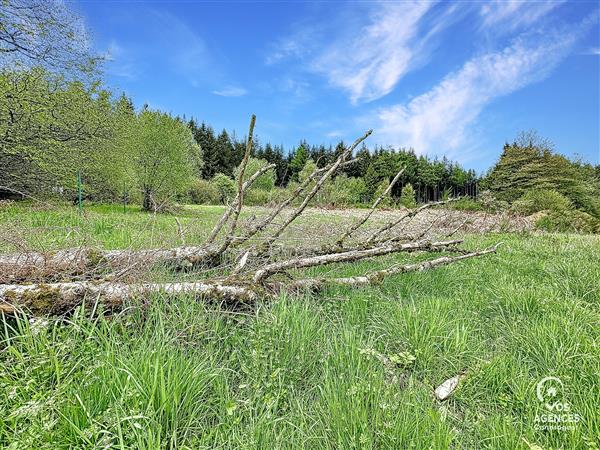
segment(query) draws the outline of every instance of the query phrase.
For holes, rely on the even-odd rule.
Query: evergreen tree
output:
[[[304,145],[300,145],[294,153],[289,164],[289,168],[291,173],[291,176],[296,182],[298,178],[298,173],[303,169],[308,159],[308,151]]]

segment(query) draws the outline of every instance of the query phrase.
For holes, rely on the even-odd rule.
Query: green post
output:
[[[79,213],[82,214],[83,212],[83,207],[82,190],[82,186],[81,173],[79,169],[77,172],[77,180],[78,200],[78,205]]]

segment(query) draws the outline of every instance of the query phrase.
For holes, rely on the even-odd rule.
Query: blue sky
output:
[[[559,152],[579,156],[596,164],[600,162],[600,32],[598,2],[573,1],[425,2],[300,2],[80,1],[75,4],[85,18],[96,50],[107,54],[106,80],[115,92],[125,91],[139,107],[146,102],[152,107],[203,120],[218,130],[224,128],[244,136],[250,114],[256,113],[259,139],[291,148],[304,138],[313,143],[336,144],[341,138],[349,142],[369,128],[375,129],[368,143],[413,148],[420,154],[447,156],[479,171],[488,168],[497,158],[505,141],[513,139],[520,130],[534,129],[554,142]]]

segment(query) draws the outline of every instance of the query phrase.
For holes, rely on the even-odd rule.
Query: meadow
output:
[[[0,447],[11,449],[104,448],[152,449],[156,448],[425,449],[597,449],[600,445],[600,237],[594,235],[523,233],[464,234],[467,248],[483,247],[502,241],[499,253],[420,273],[409,273],[389,278],[379,285],[357,289],[335,286],[321,295],[285,296],[236,309],[186,296],[157,295],[111,316],[79,310],[67,317],[1,316],[0,356]],[[75,207],[14,204],[0,207],[0,252],[93,245],[109,248],[161,247],[202,241],[222,212],[222,207],[188,207],[175,216],[147,213],[117,205],[90,206],[81,217]],[[564,388],[557,398],[578,421],[565,423],[565,429],[538,429],[552,424],[535,421],[549,412],[536,396],[537,383],[549,376],[561,378]],[[289,232],[288,241],[302,242],[351,219],[313,211]],[[357,275],[389,263],[419,259],[419,254],[401,254],[378,260],[307,270],[311,274]],[[461,383],[446,401],[438,401],[432,392],[446,379],[461,374]],[[261,210],[248,208],[245,221]]]

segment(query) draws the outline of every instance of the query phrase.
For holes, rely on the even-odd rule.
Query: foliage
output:
[[[486,207],[480,202],[472,199],[468,197],[464,197],[459,199],[448,204],[447,207],[451,209],[463,211],[481,211],[486,210]]]
[[[359,205],[362,201],[366,191],[364,180],[360,178],[349,177],[343,174],[337,176],[332,180],[328,180],[323,189],[317,195],[317,200],[318,204],[325,206],[346,207]]]
[[[192,180],[193,174],[193,159],[199,152],[190,130],[185,124],[165,113],[144,109],[139,115],[131,133],[131,138],[133,150],[133,168],[137,185],[143,196],[143,208],[149,210],[154,208],[181,192],[186,192]]]
[[[312,173],[317,169],[317,165],[315,163],[312,159],[308,159],[305,163],[301,171],[298,173],[297,178],[295,181],[303,182],[307,180]]]
[[[416,206],[415,191],[410,183],[405,185],[402,189],[400,200],[400,204],[407,208],[413,208]]]
[[[554,152],[551,144],[531,132],[522,134],[511,144],[506,144],[498,162],[490,171],[484,183],[498,199],[512,203],[532,189],[548,189],[557,191],[571,201],[576,208],[600,218],[600,182],[596,176],[593,167],[576,161],[571,161],[565,157]]]
[[[249,189],[244,196],[244,204],[250,206],[261,206],[269,204],[277,194],[273,188],[273,190],[253,189]]]
[[[505,201],[499,200],[492,194],[490,190],[484,190],[478,195],[477,201],[482,205],[483,209],[492,212],[497,212],[505,210],[509,208],[509,204]]]
[[[0,165],[4,168],[0,173],[0,184],[30,193],[49,191],[58,187],[63,191],[72,192],[76,186],[76,171],[81,170],[86,177],[93,174],[100,178],[107,178],[105,160],[97,155],[105,148],[113,135],[112,131],[121,118],[121,111],[113,108],[109,93],[93,85],[89,87],[79,82],[68,82],[41,69],[33,69],[20,72],[5,70],[0,71]]]
[[[215,185],[219,193],[219,201],[223,204],[227,204],[235,196],[236,190],[236,186],[234,180],[222,173],[218,173],[212,178],[211,183]]]
[[[538,189],[540,188],[527,191],[523,196],[513,203],[512,208],[515,211],[521,214],[529,215],[541,211],[546,211],[563,212],[573,208],[573,204],[570,200],[560,193],[551,189]]]
[[[197,178],[190,184],[189,195],[190,201],[195,204],[210,205],[215,205],[221,203],[221,192],[216,184],[207,180]]]
[[[308,153],[304,145],[301,145],[294,153],[291,160],[289,164],[289,168],[292,175],[292,179],[298,180],[298,175],[300,171],[304,168],[309,158]]]
[[[376,190],[373,195],[373,200],[380,197],[385,191],[389,185],[389,180],[382,180],[379,184]],[[389,194],[383,198],[379,204],[380,207],[389,207],[393,205],[393,202]],[[366,188],[366,182],[365,185]]]
[[[88,38],[82,19],[62,1],[56,0],[3,0],[0,9],[0,68],[17,67],[23,69],[35,67],[76,78],[87,77],[93,70],[101,58],[91,53]]]
[[[581,233],[600,233],[600,220],[582,211],[574,209],[568,209],[564,210],[552,210],[545,214],[536,221],[536,228],[546,231],[552,232]]]
[[[256,179],[252,185],[249,191],[255,190],[272,191],[275,185],[276,175],[274,169],[269,169],[268,171]],[[244,181],[246,181],[254,174],[260,170],[260,169],[269,164],[266,160],[253,157],[249,157],[244,174]],[[234,179],[237,180],[239,176],[239,165],[234,171]]]

